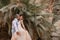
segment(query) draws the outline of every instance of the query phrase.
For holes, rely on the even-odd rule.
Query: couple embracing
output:
[[[20,12],[20,14],[16,14],[14,20],[12,22],[12,36],[11,40],[32,40],[28,32],[25,28],[24,24],[23,23],[23,16]]]

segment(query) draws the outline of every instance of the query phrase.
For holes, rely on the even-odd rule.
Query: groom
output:
[[[17,18],[14,19],[12,23],[13,25],[12,27],[14,26],[15,29],[16,31],[13,32],[12,34],[13,34],[11,40],[32,40],[28,32],[25,28],[24,24],[23,24],[23,15],[22,14],[16,14]],[[20,25],[21,24],[21,25]],[[14,25],[15,25],[15,26]],[[13,30],[14,30],[14,29]]]
[[[19,18],[20,17],[19,14],[16,14],[16,16],[12,22],[12,36],[16,31],[17,36],[19,34],[18,30],[18,26]]]

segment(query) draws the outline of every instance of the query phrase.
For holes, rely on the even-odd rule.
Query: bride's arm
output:
[[[26,29],[24,25],[23,20],[21,20],[21,23],[24,29]]]

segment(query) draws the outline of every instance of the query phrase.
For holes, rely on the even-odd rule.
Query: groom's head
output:
[[[19,20],[20,19],[20,15],[18,14],[16,14],[16,18]]]
[[[16,18],[19,20],[22,20],[23,18],[23,13],[21,12],[18,14],[16,14]]]

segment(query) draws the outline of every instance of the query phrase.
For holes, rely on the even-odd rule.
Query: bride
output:
[[[17,33],[15,32],[12,37],[11,40],[32,40],[28,32],[25,28],[23,23],[23,19],[22,21],[23,17],[24,16],[20,15],[20,21],[18,23],[18,29],[19,31]]]

